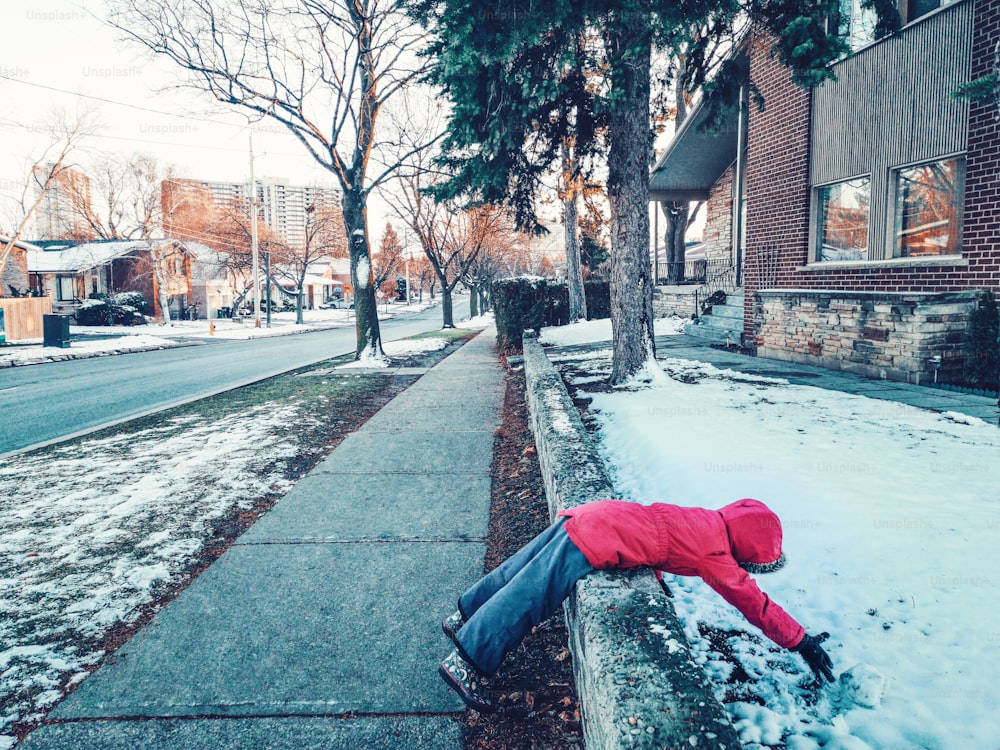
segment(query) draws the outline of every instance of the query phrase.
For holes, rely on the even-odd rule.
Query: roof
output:
[[[663,201],[684,201],[707,200],[712,186],[737,157],[738,119],[736,110],[726,114],[714,125],[708,128],[708,108],[699,101],[651,172],[649,186],[650,200]]]
[[[169,238],[147,240],[137,239],[119,240],[105,240],[79,243],[72,240],[56,241],[49,240],[37,242],[34,247],[29,247],[28,258],[28,270],[32,273],[74,273],[87,270],[108,264],[113,260],[127,256],[138,250],[148,249],[151,244],[157,246],[164,243],[179,245],[184,251],[201,258],[211,257],[209,248],[199,243],[189,243]]]
[[[303,280],[304,285],[323,286],[341,286],[342,282],[337,280],[312,274],[306,274]]]
[[[77,272],[105,265],[115,259],[128,255],[138,249],[148,248],[148,242],[141,240],[115,240],[84,243],[79,245],[57,246],[52,249],[39,249],[28,252],[28,272],[41,273]]]
[[[684,121],[665,152],[657,162],[650,174],[649,189],[651,201],[686,201],[707,200],[712,187],[737,158],[739,134],[739,107],[735,105],[720,113],[715,122],[710,125],[710,108],[701,97]],[[749,62],[746,46],[749,38],[747,30],[728,53],[729,61],[747,73]]]
[[[14,246],[29,251],[31,251],[39,249],[37,245],[35,244],[18,239],[14,242]],[[10,241],[10,237],[0,236],[0,246],[6,246]]]

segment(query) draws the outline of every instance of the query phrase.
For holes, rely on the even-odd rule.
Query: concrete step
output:
[[[741,327],[744,316],[744,311],[742,305],[736,306],[727,305],[714,305],[709,315],[715,317],[740,321]]]
[[[725,345],[731,345],[740,344],[742,329],[737,330],[712,326],[701,323],[692,323],[684,323],[683,331],[687,334],[705,341]],[[703,316],[702,321],[704,321],[709,316]]]
[[[743,327],[743,321],[742,317],[738,318],[717,317],[714,313],[701,316],[700,321],[700,325],[711,328],[723,330],[742,331]]]

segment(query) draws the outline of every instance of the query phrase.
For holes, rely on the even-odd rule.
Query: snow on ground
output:
[[[538,341],[543,345],[563,346],[601,341],[612,341],[612,331],[610,318],[577,322],[566,326],[542,328]],[[677,316],[667,318],[659,318],[654,321],[654,335],[668,335],[680,333],[685,320]]]
[[[281,458],[296,454],[296,446],[273,436],[279,427],[309,418],[293,406],[261,407],[227,417],[224,425],[180,416],[164,427],[125,433],[0,462],[0,732],[16,721],[30,721],[61,697],[61,678],[77,681],[103,656],[93,644],[111,627],[136,616],[137,610],[155,599],[157,587],[184,569],[199,549],[212,521],[270,492],[288,490],[281,473]],[[11,745],[12,738],[0,736],[0,748]],[[265,460],[272,467],[266,475],[261,468]]]
[[[437,351],[446,347],[451,339],[440,336],[434,336],[418,339],[408,339],[386,342],[382,344],[385,357],[375,355],[363,356],[359,359],[339,366],[337,369],[358,369],[385,368],[389,367],[394,359]]]
[[[698,631],[697,623],[744,634],[727,640],[751,680],[749,694],[726,705],[748,749],[784,742],[788,750],[929,749],[1000,748],[1000,726],[994,716],[1000,690],[991,666],[1000,634],[996,604],[1000,590],[1000,524],[996,511],[1000,471],[1000,431],[979,420],[723,370],[691,360],[667,359],[660,363],[670,378],[640,387],[592,394],[600,447],[621,496],[638,501],[716,507],[746,496],[763,500],[782,517],[788,565],[782,571],[758,578],[763,589],[812,633],[830,632],[826,647],[838,671],[856,679],[817,690],[801,658],[773,645],[697,578],[667,577],[689,641],[722,699],[733,668]],[[587,383],[611,370],[608,351],[581,362],[591,377],[579,377],[571,386],[586,391]]]

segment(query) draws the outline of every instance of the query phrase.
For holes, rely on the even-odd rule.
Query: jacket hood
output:
[[[776,514],[760,501],[752,499],[743,499],[723,507],[719,511],[727,527],[732,554],[738,563],[752,572],[766,572],[778,569],[783,562],[782,547],[782,530],[780,521]]]

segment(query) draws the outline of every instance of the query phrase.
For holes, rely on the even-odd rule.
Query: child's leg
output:
[[[547,528],[510,557],[478,581],[459,598],[458,607],[464,619],[468,620],[484,603],[511,580],[553,537],[565,519],[560,518],[557,522]]]
[[[507,653],[518,644],[530,630],[555,611],[568,595],[576,581],[594,569],[580,550],[572,542],[560,523],[547,534],[547,542],[534,553],[494,595],[483,601],[457,634],[457,641],[461,655],[483,674],[490,675],[499,667]]]

